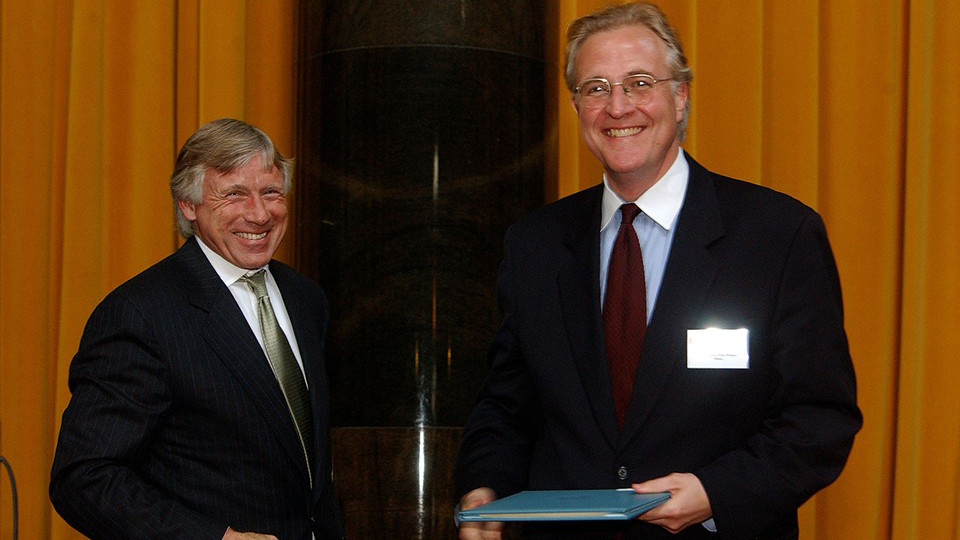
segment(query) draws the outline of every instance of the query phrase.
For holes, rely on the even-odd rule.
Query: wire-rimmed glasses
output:
[[[635,74],[625,77],[620,83],[611,83],[607,78],[592,78],[581,81],[574,90],[575,95],[581,105],[589,107],[597,107],[605,105],[611,96],[614,86],[621,86],[627,98],[636,106],[644,105],[652,99],[654,86],[659,83],[674,80],[673,78],[665,78],[659,79],[647,74]]]

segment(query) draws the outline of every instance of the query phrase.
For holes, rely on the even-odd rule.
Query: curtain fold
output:
[[[841,274],[848,330],[865,420],[846,469],[836,483],[814,497],[801,510],[801,536],[807,539],[960,540],[960,364],[955,360],[960,322],[960,183],[955,178],[960,166],[960,11],[948,0],[743,1],[735,4],[689,0],[665,0],[659,4],[679,30],[695,74],[687,150],[710,169],[785,191],[818,210],[826,222]],[[202,123],[223,116],[239,117],[263,128],[287,156],[293,152],[296,127],[296,1],[216,0],[0,0],[0,453],[13,464],[18,480],[21,534],[26,538],[81,538],[52,511],[46,490],[60,416],[69,398],[65,375],[87,316],[104,294],[176,248],[167,182],[177,148]],[[548,113],[549,197],[563,196],[600,181],[601,168],[579,139],[577,120],[561,75],[565,28],[573,19],[607,5],[607,0],[557,0],[548,19]],[[0,539],[12,536],[7,482],[0,479]],[[279,256],[289,260],[289,238]]]
[[[896,425],[892,539],[956,539],[960,534],[960,391],[960,363],[956,359],[960,338],[957,328],[960,321],[960,237],[960,182],[956,181],[960,163],[960,92],[960,12],[953,3],[939,0],[915,0],[909,3],[909,32],[903,81],[907,93],[905,117],[905,167],[903,177],[904,209],[902,292]]]

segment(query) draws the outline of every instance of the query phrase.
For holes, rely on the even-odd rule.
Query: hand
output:
[[[256,533],[244,532],[238,532],[229,527],[228,528],[223,536],[223,540],[278,540],[275,536]]]
[[[459,532],[459,540],[501,540],[503,526],[503,522],[465,522],[460,525]],[[491,488],[481,487],[469,492],[462,497],[460,503],[461,510],[468,510],[489,503],[496,499],[496,494]]]
[[[712,511],[708,497],[699,479],[691,473],[674,473],[667,476],[632,485],[633,489],[638,493],[670,492],[670,498],[663,504],[641,515],[637,519],[661,526],[673,533],[677,533],[692,525],[701,523],[712,517]]]

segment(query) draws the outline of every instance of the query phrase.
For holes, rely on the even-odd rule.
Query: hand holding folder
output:
[[[457,522],[540,521],[622,520],[632,519],[664,502],[670,497],[669,493],[651,493],[639,494],[628,488],[622,489],[524,491],[471,509],[457,511]]]

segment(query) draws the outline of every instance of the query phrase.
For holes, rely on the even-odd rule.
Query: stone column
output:
[[[349,538],[454,538],[452,473],[459,435],[486,372],[486,354],[500,318],[494,292],[506,227],[544,202],[544,0],[302,1],[300,7],[301,40],[300,123],[297,162],[297,262],[300,269],[323,285],[329,297],[332,319],[327,344],[332,390],[335,475]]]

